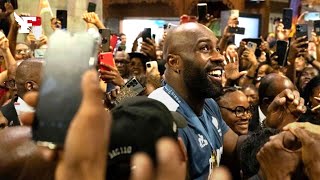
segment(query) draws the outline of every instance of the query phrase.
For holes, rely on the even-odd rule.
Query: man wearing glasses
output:
[[[248,134],[248,128],[250,119],[251,121],[253,110],[253,106],[251,106],[245,94],[241,91],[235,88],[227,88],[229,89],[224,89],[224,95],[220,96],[217,101],[218,105],[219,105],[220,109],[223,119],[227,124],[236,134],[240,135],[244,135]]]

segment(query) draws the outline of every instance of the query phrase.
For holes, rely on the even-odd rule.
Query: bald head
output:
[[[36,91],[38,90],[40,82],[41,82],[41,74],[43,66],[43,62],[42,61],[30,59],[31,60],[26,60],[21,63],[17,68],[16,73],[16,79],[15,77],[17,87],[18,95],[19,97],[23,97],[26,92],[29,91],[35,90]]]
[[[212,31],[205,26],[201,24],[197,23],[185,23],[172,30],[167,33],[166,39],[164,43],[163,55],[165,60],[167,60],[169,54],[174,54],[181,55],[181,53],[186,52],[193,52],[197,43],[196,43],[201,36],[206,37],[212,38],[216,43],[217,39],[212,32]]]

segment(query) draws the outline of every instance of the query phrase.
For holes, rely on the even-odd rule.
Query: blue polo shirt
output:
[[[183,140],[187,150],[189,162],[189,173],[191,179],[207,179],[211,168],[211,166],[219,165],[221,157],[223,150],[223,135],[227,132],[229,128],[223,120],[217,104],[213,99],[209,98],[205,100],[205,104],[201,116],[197,116],[186,102],[167,84],[163,87],[159,88],[151,93],[149,97],[157,100],[165,104],[170,111],[174,111],[178,112],[183,115],[186,119],[188,123],[187,127],[178,129],[179,135]],[[209,163],[213,161],[212,160],[212,154],[214,154],[215,164]]]

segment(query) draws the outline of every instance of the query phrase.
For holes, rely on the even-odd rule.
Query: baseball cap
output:
[[[136,96],[138,97],[129,98],[123,101],[111,111],[113,119],[111,130],[111,137],[109,147],[109,151],[107,156],[108,160],[107,173],[107,179],[128,179],[130,174],[130,163],[132,155],[137,152],[144,152],[148,154],[156,165],[155,144],[162,137],[169,137],[177,139],[178,133],[177,128],[182,128],[187,126],[186,121],[182,115],[176,112],[170,112],[165,105],[158,101],[144,96]]]
[[[149,56],[147,56],[144,54],[140,52],[130,52],[132,53],[128,53],[131,61],[132,58],[140,58],[142,63],[143,63],[145,66],[146,62],[150,61],[148,57]]]

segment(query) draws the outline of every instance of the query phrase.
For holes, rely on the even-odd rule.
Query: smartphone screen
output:
[[[207,9],[207,3],[199,3],[198,2],[197,7],[198,21],[201,22],[206,21]]]
[[[96,43],[92,37],[87,33],[79,33],[72,36],[67,31],[55,31],[49,39],[50,45],[46,52],[47,55],[45,60],[46,62],[43,73],[43,79],[40,87],[38,103],[36,107],[36,111],[34,121],[32,128],[33,138],[37,143],[39,145],[48,147],[53,149],[62,147],[64,143],[66,135],[70,122],[74,117],[77,112],[81,102],[82,98],[81,81],[83,73],[90,68],[96,65],[96,56],[97,50]]]
[[[147,42],[147,38],[151,39],[151,28],[145,28],[143,32],[142,37],[144,42]]]
[[[277,62],[278,60],[278,65],[282,66],[286,66],[287,64],[286,56],[288,47],[288,43],[285,41],[278,40],[276,46],[277,46],[276,53],[278,57]]]
[[[102,51],[105,52],[109,52],[110,50],[110,42],[111,30],[107,28],[108,29],[99,29],[99,32],[101,36],[102,40]]]
[[[95,12],[96,10],[96,4],[92,2],[89,2],[88,5],[87,11],[90,12]]]
[[[293,12],[292,8],[284,8],[283,11],[283,19],[282,17],[283,21],[284,29],[291,29],[292,24],[292,20]]]
[[[67,29],[67,10],[57,10],[56,13],[56,18],[61,21],[61,29]]]

